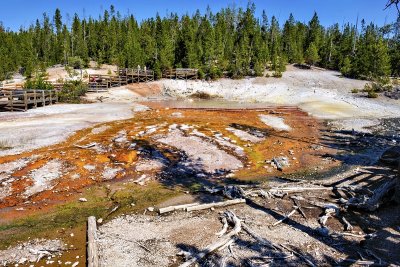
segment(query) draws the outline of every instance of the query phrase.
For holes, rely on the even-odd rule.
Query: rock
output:
[[[89,201],[85,198],[79,198],[79,201],[82,202],[86,202]]]
[[[380,161],[383,163],[388,164],[386,165],[397,166],[400,162],[400,146],[393,146],[385,151],[380,158]]]
[[[29,260],[26,258],[21,258],[18,262],[19,264],[23,264]]]
[[[147,209],[148,211],[153,212],[154,211],[154,207],[148,207]]]
[[[101,224],[103,221],[102,217],[101,219],[100,217],[97,221],[98,224]]]
[[[325,237],[329,236],[330,232],[328,228],[324,227],[318,227],[316,230],[318,234],[324,237]]]
[[[72,265],[72,267],[75,267],[79,265],[79,262],[74,262]]]

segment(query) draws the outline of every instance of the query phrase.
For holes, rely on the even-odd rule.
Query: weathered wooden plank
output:
[[[98,251],[97,242],[97,230],[96,219],[94,216],[90,216],[88,219],[87,240],[88,238],[87,249],[87,266],[90,267],[98,267],[99,265]]]

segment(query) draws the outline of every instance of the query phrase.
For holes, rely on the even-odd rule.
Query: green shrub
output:
[[[377,98],[378,96],[378,94],[377,93],[373,91],[369,91],[367,96],[369,97],[367,98]]]
[[[37,77],[29,79],[25,82],[23,88],[26,89],[32,89],[49,90],[54,89],[53,85],[49,82],[45,80],[44,79],[42,75],[38,75]]]
[[[199,69],[198,72],[198,79],[202,80],[203,78],[204,80],[205,75],[203,70],[201,69]]]
[[[354,87],[351,91],[351,93],[355,94],[358,93],[359,93],[359,89],[355,88]]]
[[[84,64],[84,62],[80,57],[74,56],[76,57],[69,57],[68,62],[69,62],[69,66],[73,68],[74,69],[81,69]]]
[[[80,80],[77,81],[68,81],[64,82],[63,89],[58,93],[58,97],[60,102],[69,103],[79,103],[81,99],[79,98],[87,93],[87,85]]]
[[[278,71],[275,72],[271,75],[276,78],[281,78],[282,76],[282,72]]]

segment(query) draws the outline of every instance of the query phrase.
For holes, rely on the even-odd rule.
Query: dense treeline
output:
[[[341,25],[337,24],[325,28],[321,25],[316,12],[308,23],[298,22],[292,14],[284,24],[280,25],[275,15],[269,18],[264,10],[261,17],[255,17],[255,5],[250,3],[246,9],[225,8],[214,14],[208,9],[204,15],[197,11],[193,16],[171,14],[166,17],[157,16],[138,23],[133,16],[124,17],[112,7],[97,18],[82,19],[75,14],[69,26],[65,23],[58,8],[51,19],[47,14],[27,29],[22,29],[17,32],[6,30],[0,24],[0,79],[4,79],[9,72],[22,68],[29,77],[38,66],[43,68],[55,64],[66,64],[79,58],[86,64],[91,60],[95,60],[98,64],[109,63],[125,67],[147,66],[159,75],[163,69],[178,67],[199,68],[201,73],[215,78],[226,74],[232,77],[241,77],[245,75],[261,75],[266,68],[278,73],[284,71],[286,63],[305,63],[342,71],[346,76],[366,78],[400,74],[400,20],[390,25],[380,28],[373,24],[366,25],[363,20],[358,27],[350,24]]]

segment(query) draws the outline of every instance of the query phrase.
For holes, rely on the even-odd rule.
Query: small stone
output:
[[[98,224],[101,224],[103,221],[102,217],[101,219],[100,217],[97,221]]]
[[[89,201],[85,198],[79,198],[79,201],[82,202],[86,202]]]
[[[29,259],[25,258],[21,258],[18,263],[21,264],[23,264]]]
[[[154,211],[154,207],[148,207],[147,209],[148,211],[153,212]]]
[[[329,236],[330,231],[329,230],[328,228],[324,227],[318,227],[316,230],[319,235],[320,233],[320,235],[325,237]]]
[[[213,207],[211,207],[210,210],[213,211],[216,209]]]
[[[79,262],[74,262],[74,264],[72,264],[72,267],[74,267],[78,266]],[[78,255],[77,257],[79,257]]]
[[[129,204],[133,207],[137,204],[134,203]]]

